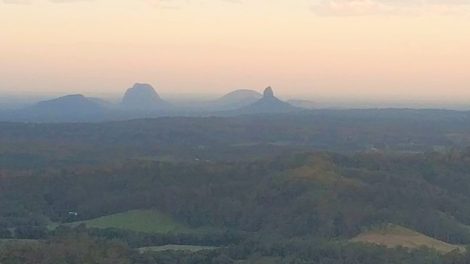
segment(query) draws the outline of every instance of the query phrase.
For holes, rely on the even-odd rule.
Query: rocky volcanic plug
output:
[[[272,88],[268,86],[264,91],[262,98],[256,102],[246,107],[241,109],[242,112],[249,113],[277,113],[297,111],[300,109],[293,106],[288,103],[281,100],[276,97]]]
[[[121,107],[131,110],[139,110],[141,111],[146,110],[160,110],[170,108],[171,104],[161,98],[155,90],[150,84],[136,83],[133,87],[128,89],[125,94],[123,98],[121,103]]]

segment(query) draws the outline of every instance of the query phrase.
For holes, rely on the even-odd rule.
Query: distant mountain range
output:
[[[99,98],[88,97],[78,94],[65,96],[39,102],[34,105],[20,110],[4,112],[0,112],[0,121],[43,122],[93,122],[109,120],[116,120],[184,115],[184,116],[211,115],[265,114],[270,113],[283,113],[297,111],[302,109],[276,98],[273,90],[270,86],[264,91],[263,95],[256,91],[245,89],[235,90],[213,101],[198,105],[189,109],[175,105],[161,98],[154,88],[150,84],[142,83],[137,83],[126,91],[121,101],[116,105]]]

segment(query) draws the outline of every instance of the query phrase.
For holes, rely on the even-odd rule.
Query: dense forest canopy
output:
[[[470,145],[470,115],[466,112],[439,110],[400,110],[394,109],[378,110],[319,110],[292,114],[254,115],[227,117],[172,117],[101,123],[72,123],[50,124],[24,123],[0,123],[0,160],[2,167],[45,166],[62,162],[68,162],[73,164],[127,158],[147,158],[171,161],[190,161],[195,159],[222,160],[248,160],[267,156],[274,157],[282,153],[297,150],[307,151],[318,150],[345,152],[376,150],[411,152],[433,151],[464,147]]]
[[[0,123],[0,263],[264,263],[469,263],[467,252],[440,252],[434,248],[388,248],[378,245],[351,243],[353,239],[371,230],[383,229],[390,225],[399,226],[449,245],[470,245],[470,150],[466,149],[470,133],[467,113],[446,111],[384,110],[354,110],[348,111],[322,111],[298,114],[255,116],[193,118],[166,118],[90,124],[34,124]],[[169,245],[200,246],[201,250],[140,250]],[[143,223],[137,230],[131,223]]]

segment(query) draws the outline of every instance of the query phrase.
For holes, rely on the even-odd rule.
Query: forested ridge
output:
[[[304,153],[279,157],[273,160],[245,162],[195,163],[187,164],[150,161],[135,161],[105,166],[88,166],[78,169],[49,169],[23,172],[16,176],[10,174],[1,178],[0,205],[2,209],[1,226],[5,237],[30,238],[45,238],[52,236],[46,228],[50,221],[61,223],[83,220],[134,209],[150,208],[171,214],[179,221],[195,228],[209,226],[222,230],[211,234],[221,243],[248,243],[254,239],[279,241],[344,240],[351,238],[367,228],[386,223],[400,224],[446,242],[457,244],[470,244],[470,196],[467,191],[470,184],[470,155],[466,152],[453,152],[446,154],[435,153],[406,155],[365,154],[346,155],[329,153]],[[189,242],[198,241],[204,244],[212,239],[209,234],[203,239],[197,235],[188,236]],[[125,241],[131,234],[109,233],[103,236],[119,237]],[[75,218],[67,214],[72,211],[80,213]],[[137,242],[138,246],[147,246],[142,242]]]
[[[274,152],[278,154],[283,149],[321,150],[332,151],[363,151],[371,148],[394,151],[432,151],[436,148],[459,148],[470,145],[470,114],[466,112],[437,110],[385,109],[372,109],[368,110],[319,110],[296,114],[261,115],[225,117],[171,117],[88,124],[84,123],[42,124],[30,123],[0,123],[0,151],[2,166],[45,166],[62,161],[74,164],[127,157],[144,156],[155,156],[187,161],[192,159],[197,155],[210,159],[234,161],[247,157],[254,158]]]
[[[320,141],[326,136],[325,124],[300,124],[306,117],[288,121],[296,124],[294,129],[283,131],[278,118],[258,123],[257,131],[273,131],[269,136],[256,135],[248,136],[247,119],[180,119],[146,120],[97,124],[1,124],[0,169],[0,264],[33,263],[347,263],[469,263],[468,252],[440,252],[431,248],[393,248],[351,242],[359,234],[389,225],[400,226],[452,245],[470,245],[470,150],[452,141],[456,134],[465,135],[465,125],[455,124],[430,130],[432,122],[450,122],[445,117],[434,116],[425,126],[406,127],[407,121],[393,115],[388,116],[402,125],[386,147],[368,146],[366,137],[359,136],[361,131],[368,131],[379,140],[383,135],[383,127],[371,131],[366,123],[386,122],[367,115],[361,117],[366,121],[347,131],[336,125],[330,138],[354,142],[358,148],[344,145],[340,152],[335,145],[328,150],[301,143]],[[158,232],[126,228],[122,221],[149,214],[157,219],[161,215],[171,232]],[[158,251],[140,252],[139,248],[167,245],[211,246],[211,250],[189,251]],[[444,147],[424,149],[413,144],[418,139]],[[111,222],[108,228],[86,224],[102,217]],[[417,128],[429,130],[427,135],[411,136]],[[223,127],[227,121],[232,127]],[[357,113],[350,118],[357,120]]]

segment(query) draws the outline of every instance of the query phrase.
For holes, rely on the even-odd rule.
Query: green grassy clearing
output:
[[[140,253],[152,252],[173,251],[183,251],[196,252],[206,250],[214,250],[218,248],[216,247],[203,246],[183,245],[167,245],[163,246],[143,247],[138,249]]]
[[[149,233],[183,233],[194,232],[195,230],[190,228],[185,225],[178,223],[170,216],[159,212],[155,210],[133,210],[131,211],[105,216],[89,220],[71,223],[67,225],[74,226],[84,224],[89,228],[98,228],[100,229],[113,228],[138,232]]]

